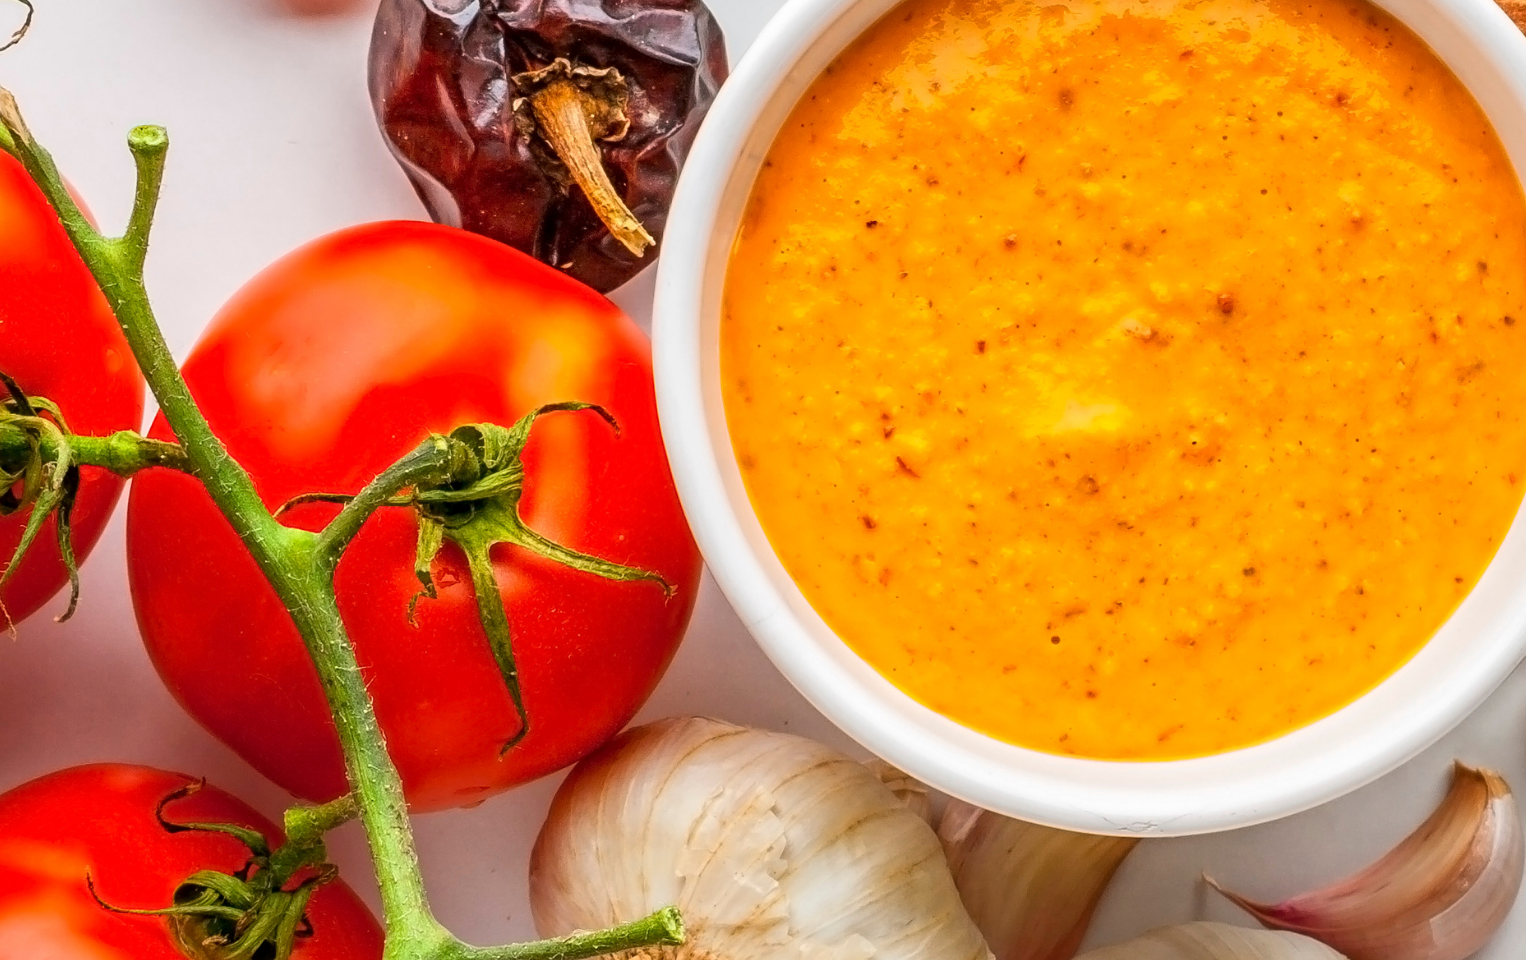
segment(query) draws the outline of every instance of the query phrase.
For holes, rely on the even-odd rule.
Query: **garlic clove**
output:
[[[1158,928],[1127,942],[1090,951],[1080,956],[1076,960],[1342,960],[1342,956],[1335,950],[1311,938],[1290,932],[1251,930],[1215,922],[1193,922],[1174,926]]]
[[[962,900],[998,960],[1068,960],[1076,954],[1099,900],[1117,869],[1139,841],[1134,838],[1105,837],[1068,832],[1011,819],[959,800],[949,799],[939,822],[939,835]],[[930,794],[926,785],[877,757],[864,763],[904,804],[929,822],[934,820]]]
[[[962,900],[998,960],[1069,960],[1079,948],[1099,899],[1121,863],[1138,843],[1138,839],[1078,834],[1008,818],[958,800],[950,800],[940,823],[939,833]]]
[[[1497,773],[1458,764],[1447,796],[1424,824],[1376,863],[1339,883],[1274,904],[1260,904],[1226,890],[1207,877],[1209,883],[1268,927],[1306,933],[1342,951],[1353,960],[1461,960],[1479,950],[1504,922],[1520,888],[1526,853],[1517,805],[1507,784]]]
[[[674,903],[682,912],[689,939],[683,947],[663,949],[661,957],[724,960],[988,960],[991,953],[961,903],[934,832],[867,768],[820,744],[794,736],[742,728],[711,720],[691,718],[663,721],[629,731],[577,766],[559,789],[531,856],[530,895],[537,930],[548,937],[612,925]]]
[[[864,766],[874,773],[888,789],[910,809],[930,825],[933,825],[932,799],[925,784],[878,757],[864,761]]]

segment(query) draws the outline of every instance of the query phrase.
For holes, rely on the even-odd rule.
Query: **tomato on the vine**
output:
[[[27,394],[52,400],[63,410],[70,429],[77,434],[103,435],[140,426],[144,400],[143,379],[108,304],[44,197],[17,160],[0,152],[0,372],[10,376]],[[35,612],[67,583],[68,575],[56,541],[56,517],[50,519],[0,593],[0,628],[8,615],[16,623]],[[77,560],[82,561],[102,532],[123,486],[123,480],[106,471],[84,466],[72,512],[71,539]],[[24,509],[0,519],[0,570],[4,569],[20,541],[29,511]],[[0,387],[0,402],[9,397]]]
[[[47,775],[0,795],[0,960],[75,958],[94,960],[185,960],[164,917],[132,915],[106,908],[157,909],[169,906],[178,886],[200,870],[234,873],[248,861],[250,851],[229,835],[195,830],[171,832],[155,817],[160,802],[193,781],[188,777],[140,766],[104,764],[72,768]],[[296,955],[306,960],[376,960],[382,953],[382,931],[368,909],[348,887],[337,881],[318,887],[305,911],[312,935],[302,940]],[[167,821],[229,823],[253,829],[278,843],[280,831],[244,803],[217,788],[207,787],[166,807]]]
[[[429,435],[476,422],[509,425],[544,403],[579,400],[603,405],[619,424],[619,433],[593,413],[555,413],[536,422],[523,457],[526,475],[520,512],[530,529],[579,552],[662,575],[675,593],[650,582],[613,582],[501,543],[491,553],[529,716],[528,736],[504,752],[521,727],[483,630],[463,555],[451,544],[432,562],[438,599],[420,599],[414,569],[418,524],[410,509],[388,506],[369,520],[338,566],[337,597],[391,752],[414,810],[466,805],[574,762],[613,735],[634,715],[668,664],[692,611],[701,564],[678,501],[658,431],[648,342],[638,327],[603,296],[508,247],[450,227],[396,221],[341,231],[296,251],[252,280],[218,316],[183,368],[206,418],[272,509],[308,492],[353,493]],[[154,470],[134,481],[129,510],[129,573],[140,628],[161,676],[192,715],[263,773],[299,796],[322,801],[345,790],[340,751],[318,681],[287,612],[202,488],[191,477]],[[318,530],[338,509],[330,504],[303,504],[285,515],[291,524]]]

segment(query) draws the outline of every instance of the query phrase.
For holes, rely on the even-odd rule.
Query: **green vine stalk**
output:
[[[50,155],[33,139],[11,94],[0,88],[0,147],[19,161],[45,195],[112,308],[150,388],[180,444],[162,444],[127,433],[104,438],[67,437],[71,462],[98,465],[125,475],[153,465],[178,469],[196,476],[233,527],[289,611],[315,665],[335,720],[354,805],[310,816],[320,832],[352,814],[362,821],[368,836],[382,898],[387,960],[567,960],[615,951],[684,942],[682,920],[671,906],[626,926],[547,941],[485,948],[466,945],[443,927],[431,912],[419,866],[400,777],[389,755],[353,649],[335,602],[334,575],[340,556],[367,516],[404,488],[449,471],[452,448],[446,437],[427,441],[350,502],[326,530],[316,533],[286,527],[263,505],[248,474],[223,446],[194,402],[158,326],[144,284],[143,269],[170,140],[162,126],[140,126],[131,131],[127,141],[138,170],[134,204],[125,234],[111,239],[95,231],[72,200]],[[31,449],[32,440],[0,421],[0,464]]]

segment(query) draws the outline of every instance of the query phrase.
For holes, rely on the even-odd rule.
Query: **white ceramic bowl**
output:
[[[943,791],[999,812],[1068,829],[1111,834],[1185,835],[1239,827],[1292,814],[1358,788],[1415,755],[1473,711],[1526,654],[1526,523],[1518,516],[1492,565],[1462,605],[1415,658],[1370,693],[1330,717],[1261,745],[1201,759],[1165,762],[1101,762],[1055,756],[1015,747],[957,724],[913,701],[861,660],[816,614],[776,558],[751,508],[729,440],[720,387],[718,333],[723,280],[737,225],[762,158],[795,102],[824,66],[898,0],[792,0],[764,31],[721,92],[693,148],[670,215],[658,277],[654,325],[657,396],[664,437],[682,499],[711,570],[744,622],[776,665],[817,708],[868,749]],[[1490,0],[1378,0],[1431,46],[1472,92],[1494,124],[1518,172],[1526,168],[1526,40]]]

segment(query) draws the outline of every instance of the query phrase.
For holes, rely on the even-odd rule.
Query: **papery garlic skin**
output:
[[[1503,923],[1520,889],[1526,854],[1518,808],[1508,785],[1498,774],[1458,764],[1447,796],[1424,824],[1376,863],[1339,883],[1272,905],[1257,903],[1214,886],[1268,927],[1307,933],[1341,950],[1353,960],[1462,960],[1481,949]]]
[[[926,785],[883,759],[872,758],[863,762],[865,766],[905,805],[931,826],[935,826],[932,799]]]
[[[998,960],[1068,960],[1075,955],[1102,894],[1121,863],[1139,841],[1134,838],[1086,835],[1032,824],[1002,816],[958,800],[949,801],[938,828],[961,899]]]
[[[746,960],[985,960],[991,953],[961,904],[936,836],[869,769],[820,744],[797,737],[693,718],[662,721],[628,732],[574,769],[557,794],[531,856],[530,895],[537,930],[546,937],[611,926],[673,903],[682,913],[689,937],[685,946],[648,951],[649,955]]]
[[[1216,922],[1194,922],[1175,926],[1158,928],[1127,942],[1090,951],[1080,956],[1076,960],[1342,960],[1342,955],[1335,950],[1311,938],[1288,932],[1246,929]]]

